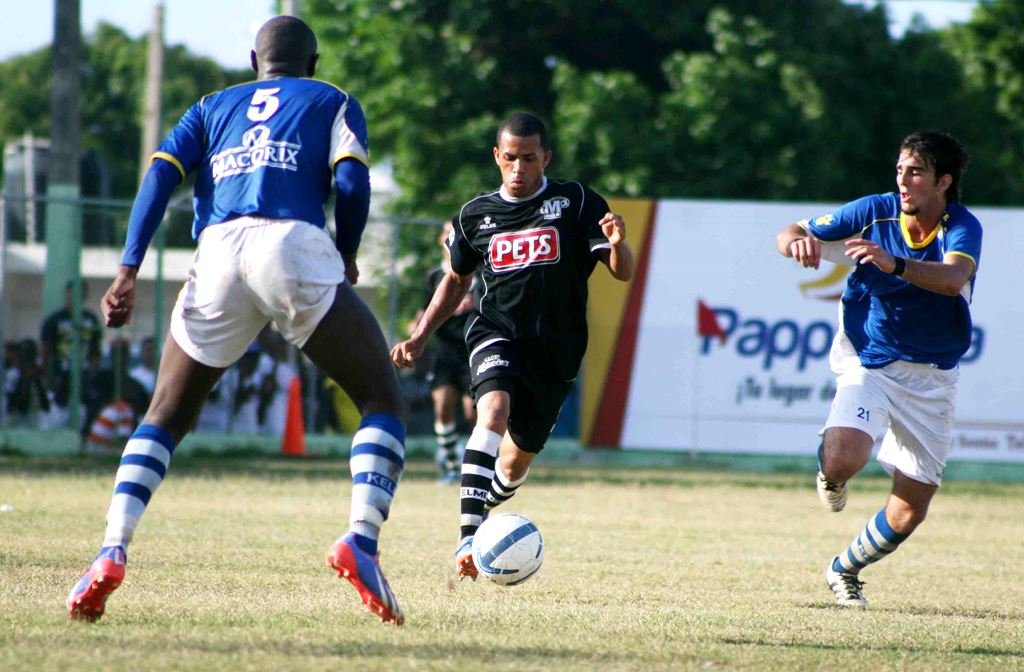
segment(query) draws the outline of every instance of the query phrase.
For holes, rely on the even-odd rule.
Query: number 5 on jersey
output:
[[[267,89],[257,89],[254,93],[247,111],[247,117],[254,122],[264,121],[270,118],[279,108],[280,102],[276,95],[280,92],[280,87]]]

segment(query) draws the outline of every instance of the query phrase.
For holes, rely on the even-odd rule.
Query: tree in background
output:
[[[606,194],[621,196],[844,201],[859,194],[892,188],[895,158],[890,149],[914,128],[939,127],[967,140],[976,159],[964,187],[971,203],[1007,204],[1023,196],[1010,166],[1021,164],[1020,96],[1021,9],[1010,0],[981,4],[976,20],[957,29],[934,31],[919,23],[898,39],[890,34],[884,4],[868,8],[835,0],[698,0],[680,4],[637,0],[520,0],[514,7],[468,0],[427,0],[380,3],[373,0],[311,0],[303,4],[304,15],[321,35],[322,76],[359,95],[370,121],[374,157],[390,156],[402,195],[392,206],[400,215],[446,217],[468,197],[498,184],[487,151],[496,122],[514,108],[533,110],[550,120],[555,155],[550,175],[575,174]],[[426,259],[421,255],[406,273],[403,312],[412,311]],[[407,249],[430,250],[430,231],[405,231]],[[1002,116],[992,115],[998,98]]]
[[[1024,157],[1024,6],[1018,0],[994,0],[980,3],[967,24],[952,27],[944,40],[958,60],[964,73],[965,100],[969,108],[964,110],[965,120],[971,124],[960,136],[971,139],[971,150],[975,159],[966,182],[968,197],[976,202],[1003,205],[1020,205],[1024,200],[1024,182],[1020,178]]]
[[[392,157],[403,196],[394,205],[401,214],[441,216],[495,180],[485,151],[494,123],[512,109],[531,109],[552,121],[555,155],[552,174],[576,174],[604,192],[621,196],[841,200],[886,187],[893,171],[889,149],[914,127],[939,127],[969,139],[977,159],[967,186],[974,202],[1006,203],[1012,192],[987,188],[988,177],[1019,154],[1000,160],[989,153],[1008,153],[993,136],[1020,132],[1012,96],[1022,97],[1020,8],[1010,0],[980,4],[977,18],[968,25],[936,32],[919,23],[899,39],[889,33],[884,5],[869,9],[835,0],[699,0],[682,4],[622,0],[520,1],[514,9],[468,0],[397,2],[310,0],[303,10],[322,36],[323,75],[358,94],[368,111],[376,154]],[[991,110],[997,99],[1004,112],[993,130]]]
[[[965,180],[965,200],[982,205],[1019,205],[1024,198],[1018,167],[1024,163],[1024,7],[1014,0],[980,2],[969,23],[937,31],[919,23],[898,39],[890,34],[884,4],[868,8],[835,0],[694,0],[679,4],[639,0],[519,0],[514,6],[465,0],[304,0],[302,13],[321,38],[319,76],[355,93],[367,109],[374,160],[390,159],[401,194],[391,206],[393,214],[446,220],[471,196],[499,183],[488,151],[497,122],[513,109],[532,109],[549,120],[554,151],[553,176],[573,174],[610,196],[846,201],[856,195],[891,188],[895,159],[890,150],[911,129],[936,126],[966,140],[975,160]],[[86,42],[83,141],[108,164],[112,196],[130,198],[135,190],[146,42],[102,24]],[[49,48],[0,63],[0,141],[25,133],[48,136]],[[164,93],[164,126],[169,128],[193,99],[208,91],[251,78],[248,71],[228,71],[179,47],[168,47]],[[411,260],[401,283],[402,314],[411,315],[420,302],[420,280],[433,259],[435,229],[409,226],[401,230],[401,248]],[[187,244],[188,217],[168,230]]]
[[[101,22],[83,44],[86,60],[83,69],[82,94],[82,149],[99,157],[107,172],[111,198],[134,198],[138,185],[138,161],[141,139],[142,100],[146,61],[146,37],[130,38],[122,29]],[[45,48],[0,63],[0,87],[5,93],[0,99],[0,143],[5,143],[30,132],[37,137],[49,137],[49,92],[51,76],[50,47]],[[249,71],[224,69],[210,59],[192,54],[184,47],[171,45],[165,51],[164,112],[162,127],[169,130],[193,101],[205,93],[252,78]],[[185,217],[168,230],[169,242],[190,245],[190,217]],[[124,235],[116,235],[118,243]]]

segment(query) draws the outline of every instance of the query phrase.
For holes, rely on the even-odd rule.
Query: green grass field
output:
[[[105,618],[94,626],[66,620],[64,597],[98,546],[117,459],[0,457],[0,667],[4,670],[670,670],[1024,670],[1024,484],[949,482],[934,500],[929,520],[896,554],[865,572],[868,612],[836,609],[822,578],[825,565],[883,504],[889,481],[871,476],[853,482],[848,510],[832,515],[819,507],[810,474],[752,474],[673,469],[536,466],[529,482],[507,508],[533,518],[546,538],[545,566],[530,582],[507,590],[482,581],[455,583],[451,557],[457,534],[457,488],[437,486],[428,462],[411,464],[382,537],[382,565],[407,615],[404,628],[385,626],[363,609],[354,590],[324,566],[325,551],[346,526],[349,490],[347,464],[341,460],[181,456],[150,506],[131,549],[126,583],[110,598]]]

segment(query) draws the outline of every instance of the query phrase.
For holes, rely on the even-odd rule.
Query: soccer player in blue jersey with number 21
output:
[[[982,226],[960,202],[960,181],[969,157],[957,139],[937,131],[918,131],[906,137],[900,145],[896,168],[897,192],[864,197],[842,206],[833,213],[789,225],[777,235],[778,252],[806,267],[817,268],[824,255],[839,247],[854,265],[841,300],[840,323],[830,354],[830,364],[837,377],[837,390],[819,448],[818,495],[830,511],[842,511],[847,501],[847,481],[866,465],[877,442],[879,463],[894,477],[888,501],[859,534],[826,568],[826,581],[840,607],[867,607],[859,572],[893,552],[924,521],[930,501],[939,487],[951,446],[959,361],[971,345],[972,328],[970,305],[981,251]]]
[[[195,171],[193,234],[198,245],[191,270],[175,306],[152,401],[142,422],[127,443],[116,476],[101,550],[67,597],[69,617],[93,622],[103,614],[107,598],[123,581],[128,545],[147,505],[166,474],[174,448],[193,426],[210,389],[270,321],[349,394],[363,416],[351,447],[352,495],[349,531],[331,546],[327,563],[357,589],[364,604],[384,621],[401,625],[404,616],[377,563],[378,534],[389,510],[404,464],[404,413],[396,375],[379,324],[351,286],[358,280],[356,254],[368,213],[370,195],[366,120],[356,99],[331,84],[311,79],[318,59],[316,37],[304,21],[281,15],[261,26],[251,58],[257,80],[210,94],[190,108],[154,155],[132,210],[121,267],[101,303],[107,326],[121,327],[132,319],[137,272],[175,186]],[[333,185],[337,188],[335,242],[325,230],[324,207]]]

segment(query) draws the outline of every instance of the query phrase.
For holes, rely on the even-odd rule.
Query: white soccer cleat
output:
[[[836,572],[833,568],[833,561],[829,563],[825,576],[827,584],[834,594],[839,607],[867,609],[868,601],[863,592],[863,582],[859,580],[858,575]]]
[[[820,500],[827,509],[832,512],[839,512],[843,510],[847,502],[848,489],[846,482],[838,484],[827,479],[823,473],[819,470],[817,474],[816,483],[817,492]]]

